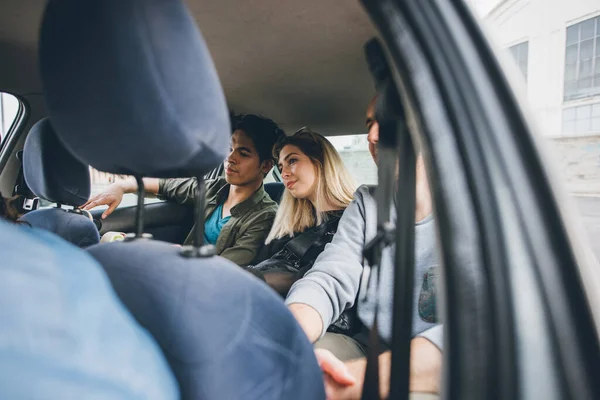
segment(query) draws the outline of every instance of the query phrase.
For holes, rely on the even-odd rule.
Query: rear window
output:
[[[377,185],[377,168],[375,163],[372,158],[368,148],[367,134],[356,134],[354,135],[331,136],[327,138],[333,145],[340,155],[346,167],[359,185]]]
[[[127,179],[131,179],[131,177],[124,175],[117,175],[99,171],[90,167],[91,185],[91,194],[90,198],[105,191],[108,186],[113,183]],[[133,206],[137,206],[137,195],[132,193],[124,194],[122,201],[119,206],[119,208]],[[162,201],[158,199],[159,198],[147,196],[144,202],[146,204]]]

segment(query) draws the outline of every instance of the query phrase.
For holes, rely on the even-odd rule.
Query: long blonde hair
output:
[[[298,199],[293,197],[289,191],[285,190],[271,230],[266,240],[267,243],[287,235],[293,236],[295,232],[302,232],[309,228],[319,225],[326,220],[327,216],[324,210],[327,205],[332,206],[338,209],[345,209],[351,202],[357,186],[354,180],[344,164],[339,154],[332,144],[324,136],[303,128],[291,136],[287,137],[277,143],[272,151],[277,161],[281,150],[288,145],[296,146],[310,159],[317,172],[316,195],[315,206],[307,199]]]

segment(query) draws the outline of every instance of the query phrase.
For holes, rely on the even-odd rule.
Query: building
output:
[[[6,134],[10,128],[14,121],[17,115],[19,107],[18,101],[13,95],[5,93],[0,93],[0,144],[4,141]]]
[[[556,156],[560,161],[559,167],[570,193],[600,195],[600,0],[504,0],[490,2],[492,8],[483,15],[484,23],[498,44],[510,51],[523,75],[530,110],[543,136],[549,139]]]

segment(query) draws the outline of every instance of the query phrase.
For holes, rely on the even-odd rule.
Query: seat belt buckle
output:
[[[22,209],[26,211],[30,211],[37,210],[39,206],[39,199],[40,198],[37,197],[33,198],[24,198],[22,206]]]

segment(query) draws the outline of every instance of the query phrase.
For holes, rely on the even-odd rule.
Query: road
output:
[[[576,205],[582,219],[583,224],[588,235],[590,245],[597,259],[600,260],[600,197],[576,197],[575,200]]]

